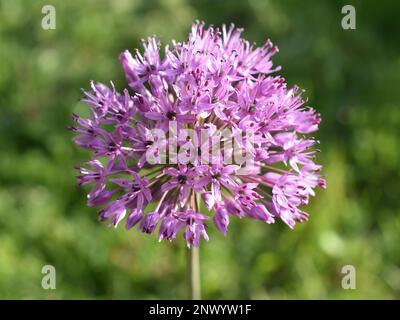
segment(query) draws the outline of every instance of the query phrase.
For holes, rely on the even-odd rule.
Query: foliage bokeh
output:
[[[89,157],[71,142],[72,134],[66,130],[72,112],[85,113],[86,107],[78,101],[81,97],[80,88],[88,88],[88,79],[107,82],[111,78],[120,90],[125,83],[117,55],[125,49],[140,47],[140,38],[155,34],[160,35],[164,43],[185,38],[195,18],[216,25],[232,22],[245,28],[244,37],[261,44],[268,36],[281,49],[273,61],[283,66],[282,73],[290,84],[297,84],[304,88],[310,104],[322,114],[323,121],[318,136],[322,151],[319,158],[327,178],[328,190],[318,192],[309,209],[312,218],[292,231],[282,223],[267,225],[257,222],[232,220],[227,239],[212,228],[209,242],[201,245],[203,297],[212,299],[341,298],[400,298],[400,212],[398,202],[400,198],[399,168],[400,104],[400,54],[398,15],[400,3],[395,1],[344,1],[248,0],[198,0],[40,1],[0,0],[0,298],[110,298],[119,299],[187,298],[183,241],[159,244],[156,239],[133,230],[128,232],[122,227],[114,229],[98,222],[95,209],[86,207],[84,190],[76,189],[74,166]],[[357,9],[357,30],[341,29],[341,7],[352,3]],[[344,290],[341,286],[341,267],[348,264],[355,265],[357,272],[357,290]],[[47,264],[55,265],[57,272],[57,290],[43,290],[41,268]],[[41,8],[48,3],[57,9],[57,30],[43,30]]]

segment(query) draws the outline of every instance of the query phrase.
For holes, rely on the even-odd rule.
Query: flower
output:
[[[119,56],[129,87],[118,93],[114,86],[91,82],[91,90],[85,91],[83,101],[91,108],[91,114],[87,119],[73,113],[74,126],[68,128],[78,134],[73,140],[78,145],[92,151],[92,159],[80,168],[79,186],[93,185],[88,194],[88,206],[101,206],[99,213],[100,220],[108,220],[110,225],[116,226],[125,219],[127,230],[137,226],[140,231],[151,234],[158,230],[158,240],[174,240],[180,231],[188,246],[198,246],[201,238],[208,240],[206,220],[211,220],[219,231],[226,235],[232,217],[255,219],[270,224],[280,219],[291,228],[309,217],[302,207],[307,205],[316,187],[325,188],[326,182],[320,174],[322,167],[315,163],[317,141],[307,135],[318,130],[321,115],[306,105],[297,86],[289,88],[282,77],[273,74],[281,68],[274,67],[271,58],[279,50],[268,40],[262,47],[255,47],[241,37],[242,30],[233,26],[220,28],[207,27],[201,22],[195,22],[186,42],[174,42],[162,52],[160,43],[154,36],[143,41],[144,53],[137,50],[133,56],[127,49]],[[208,212],[200,212],[204,206]]]

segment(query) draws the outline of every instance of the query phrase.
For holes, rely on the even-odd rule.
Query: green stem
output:
[[[187,252],[187,260],[189,287],[190,298],[193,300],[201,300],[200,272],[200,265],[199,248],[197,247],[186,248]]]

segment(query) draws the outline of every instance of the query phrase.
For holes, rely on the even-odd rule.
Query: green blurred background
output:
[[[203,298],[234,299],[320,298],[325,299],[400,298],[400,219],[399,210],[400,62],[399,1],[345,1],[193,0],[44,1],[0,0],[0,298],[64,298],[179,299],[187,297],[184,241],[158,243],[155,236],[150,237],[135,230],[127,232],[122,226],[116,230],[98,222],[95,208],[87,208],[84,190],[77,190],[74,166],[88,159],[88,155],[71,142],[72,134],[64,128],[71,123],[71,112],[85,113],[87,108],[77,101],[81,98],[80,88],[88,88],[88,81],[92,79],[103,82],[114,81],[119,90],[126,84],[117,56],[122,50],[140,47],[140,38],[157,33],[167,44],[171,39],[184,40],[195,18],[218,25],[231,22],[245,28],[244,37],[260,44],[269,36],[281,50],[273,59],[283,67],[282,73],[290,84],[296,84],[305,89],[310,104],[322,113],[323,122],[317,136],[321,143],[319,162],[323,164],[328,184],[328,191],[319,191],[309,208],[311,219],[292,231],[282,223],[267,225],[258,222],[232,219],[227,239],[212,228],[209,232],[211,240],[201,246],[201,267]],[[352,3],[357,9],[357,30],[341,29],[341,7]],[[348,264],[354,265],[357,272],[357,290],[344,290],[341,286],[341,267]],[[57,272],[57,290],[45,290],[41,288],[42,265],[53,264]],[[41,8],[47,4],[55,5],[57,15],[57,30],[43,30]]]

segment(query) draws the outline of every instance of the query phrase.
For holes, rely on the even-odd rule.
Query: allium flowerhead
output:
[[[77,144],[92,151],[92,159],[79,169],[79,185],[92,185],[88,197],[88,206],[101,206],[99,214],[101,220],[108,220],[110,225],[116,226],[124,219],[127,229],[134,227],[145,233],[158,232],[159,239],[172,240],[181,232],[188,246],[198,246],[201,237],[208,240],[207,229],[211,221],[221,233],[226,234],[231,217],[244,217],[273,223],[279,218],[292,228],[295,224],[308,219],[308,214],[299,208],[307,204],[316,186],[325,187],[325,181],[319,174],[322,167],[314,163],[316,141],[306,135],[316,131],[320,122],[320,115],[306,105],[297,87],[288,88],[283,78],[273,74],[280,69],[273,66],[271,58],[278,50],[269,40],[261,47],[255,47],[241,37],[242,30],[233,27],[206,28],[203,23],[195,23],[186,42],[174,42],[162,50],[159,42],[154,36],[143,42],[144,52],[136,50],[134,56],[128,51],[121,52],[120,59],[129,87],[120,93],[114,87],[92,82],[90,91],[84,91],[84,102],[92,109],[89,119],[73,114],[76,125],[69,128],[79,134],[73,139]]]

